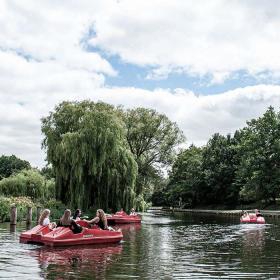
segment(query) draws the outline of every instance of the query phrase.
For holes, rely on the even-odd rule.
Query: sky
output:
[[[261,116],[270,105],[279,111],[280,99],[280,7],[278,0],[198,0],[194,1],[188,0],[98,0],[62,0],[58,1],[0,0],[0,155],[15,155],[30,162],[33,166],[41,168],[45,165],[45,153],[42,149],[41,118],[46,116],[63,100],[76,101],[89,99],[95,102],[102,101],[115,105],[122,105],[126,108],[144,107],[151,108],[165,114],[180,127],[187,139],[187,144],[205,145],[210,137],[216,132],[227,134],[245,126],[247,120]]]

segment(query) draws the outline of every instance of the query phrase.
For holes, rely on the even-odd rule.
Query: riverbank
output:
[[[149,211],[173,213],[186,213],[214,215],[227,216],[241,216],[242,211],[246,211],[251,212],[254,210],[245,210],[247,209],[241,210],[217,210],[197,209],[185,209],[169,207],[151,207],[147,210]],[[264,217],[280,218],[280,211],[274,210],[260,210]]]

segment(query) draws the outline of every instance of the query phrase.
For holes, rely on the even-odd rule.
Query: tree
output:
[[[178,156],[172,167],[170,174],[170,181],[166,189],[168,194],[170,204],[176,205],[181,198],[184,205],[190,206],[194,206],[199,203],[198,199],[199,193],[200,188],[203,183],[202,164],[202,148],[195,147],[193,144],[189,148],[181,152]]]
[[[263,116],[257,119],[253,119],[247,123],[247,126],[240,132],[241,136],[241,141],[239,146],[240,164],[237,171],[237,176],[236,185],[239,185],[241,189],[240,194],[242,199],[246,201],[254,201],[263,199],[268,203],[275,200],[280,194],[280,114],[275,112],[274,107],[269,107]]]
[[[11,176],[12,174],[22,170],[25,169],[30,169],[31,167],[30,163],[28,161],[22,160],[16,157],[15,155],[9,156],[2,155],[0,158],[0,180],[7,177]]]
[[[56,178],[55,177],[54,171],[52,167],[53,166],[50,166],[46,165],[48,166],[43,167],[40,172],[42,175],[48,179]]]
[[[236,192],[232,185],[234,181],[236,169],[235,154],[236,154],[235,145],[234,141],[230,135],[227,135],[226,137],[216,133],[212,137],[208,142],[206,146],[203,150],[202,156],[203,158],[202,162],[202,166],[204,181],[203,187],[200,191],[200,201],[205,204],[218,204],[235,205],[238,199],[238,192]]]
[[[164,114],[160,114],[153,109],[138,108],[137,109],[129,110],[123,113],[123,119],[126,125],[127,131],[127,141],[138,166],[138,175],[136,185],[136,194],[140,195],[144,192],[144,198],[146,193],[151,193],[151,190],[162,175],[162,169],[170,166],[175,158],[177,146],[185,140],[182,132],[178,127],[176,123],[170,121]]]
[[[56,107],[54,112],[51,112],[49,116],[42,119],[42,131],[45,136],[43,142],[43,146],[47,151],[47,160],[52,165],[56,179],[56,195],[63,203],[68,204],[74,207],[81,207],[85,209],[91,206],[105,209],[112,208],[115,210],[122,207],[128,209],[133,206],[135,195],[134,190],[137,173],[137,165],[126,141],[125,126],[120,116],[119,110],[114,109],[114,107],[104,103],[96,103],[88,101],[80,102],[63,102]]]

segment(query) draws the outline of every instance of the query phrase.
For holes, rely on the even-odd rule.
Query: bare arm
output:
[[[84,220],[86,221],[90,224],[94,224],[99,222],[99,217],[96,217],[91,220]]]

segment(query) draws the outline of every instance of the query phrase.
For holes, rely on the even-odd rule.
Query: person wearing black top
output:
[[[91,220],[85,220],[90,224],[94,224],[98,225],[101,229],[106,230],[108,229],[107,219],[105,214],[103,210],[102,209],[98,209],[96,213],[96,217]]]
[[[81,210],[80,209],[76,209],[74,214],[73,217],[74,220],[79,221],[81,216]]]
[[[257,217],[263,217],[263,216],[258,209],[255,209],[256,218]]]
[[[64,212],[63,216],[60,219],[57,225],[59,227],[69,227],[75,234],[78,233],[82,232],[82,227],[75,222],[75,220],[71,219],[71,210],[67,209]]]

